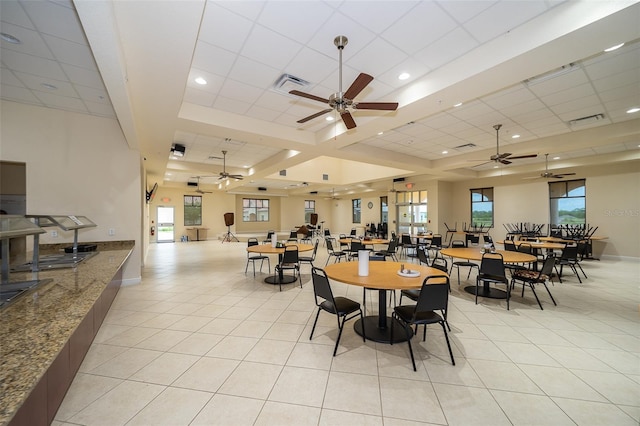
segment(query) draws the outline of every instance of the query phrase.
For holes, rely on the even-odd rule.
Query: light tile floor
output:
[[[441,329],[437,325],[429,328],[426,343],[414,338],[418,372],[413,372],[406,344],[388,345],[362,341],[348,322],[336,357],[331,356],[337,332],[335,318],[322,313],[313,341],[309,339],[315,311],[309,265],[303,265],[302,283],[279,288],[262,282],[268,273],[245,273],[246,243],[197,242],[151,245],[141,284],[122,287],[56,416],[54,424],[121,425],[520,425],[638,425],[640,418],[640,262],[628,260],[583,261],[582,265],[589,278],[580,283],[570,273],[551,289],[559,305],[554,307],[543,288],[538,292],[545,309],[540,311],[530,291],[515,292],[508,312],[504,301],[481,299],[479,305],[453,281],[449,318],[456,366],[451,365]],[[362,300],[360,288],[333,282],[334,293]],[[321,244],[316,264],[323,266],[327,256]]]

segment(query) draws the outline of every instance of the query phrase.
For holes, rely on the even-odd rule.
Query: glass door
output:
[[[157,238],[156,240],[158,243],[163,242],[174,242],[174,207],[158,207],[157,212],[157,223],[158,227],[157,232]]]
[[[406,233],[413,235],[427,231],[428,218],[427,217],[427,195],[426,191],[415,191],[413,192],[399,192],[396,194],[397,198],[397,224],[398,234]]]

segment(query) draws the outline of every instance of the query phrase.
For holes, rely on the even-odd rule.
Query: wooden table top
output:
[[[558,242],[544,241],[539,242],[522,240],[516,240],[512,242],[516,245],[516,247],[524,243],[530,244],[532,248],[553,249],[563,249],[566,245]],[[504,245],[504,241],[502,240],[496,243]]]
[[[441,249],[440,252],[443,255],[461,259],[481,261],[483,254],[480,247],[469,247],[467,248],[449,248]],[[494,251],[502,255],[504,263],[528,263],[536,261],[537,257],[529,254],[511,251],[498,250]]]
[[[566,239],[554,237],[540,237],[539,239],[543,241],[553,242],[564,243],[574,243],[579,241],[592,240],[597,240],[597,241],[606,239],[609,237],[603,236],[594,236],[580,240]]]
[[[268,254],[280,254],[284,253],[284,247],[278,247],[276,248],[272,247],[271,243],[267,244],[260,244],[248,247],[247,248],[247,252],[255,253]],[[286,243],[287,246],[294,245],[298,247],[298,252],[304,252],[313,250],[314,246],[309,244],[298,244],[290,242],[291,243]]]
[[[369,261],[369,276],[358,276],[358,261],[351,262],[341,262],[328,265],[324,269],[329,278],[344,283],[373,289],[386,290],[421,288],[423,281],[427,276],[444,275],[448,275],[440,270],[426,266],[409,263],[380,261]],[[416,270],[420,272],[420,276],[411,278],[407,277],[403,277],[397,274],[403,264],[405,265],[405,269]]]

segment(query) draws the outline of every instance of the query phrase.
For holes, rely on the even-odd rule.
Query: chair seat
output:
[[[394,308],[396,315],[406,322],[410,322],[413,324],[431,324],[436,323],[443,322],[443,318],[437,313],[433,311],[423,311],[415,312],[415,305],[402,305]],[[414,317],[414,311],[416,316]]]
[[[507,283],[506,277],[497,275],[499,276],[484,273],[480,273],[478,276],[478,280],[491,282],[506,283]]]
[[[331,301],[326,300],[321,303],[320,307],[324,310],[331,313],[341,315],[346,315],[359,310],[361,304],[350,299],[343,297],[334,297],[335,305],[330,302]]]
[[[467,261],[455,261],[451,264],[453,265],[467,267],[478,267],[480,266],[476,263]]]
[[[513,273],[512,278],[521,280],[530,281],[547,281],[550,277],[545,274],[540,275],[538,271],[529,270],[528,268],[523,270],[518,270]]]
[[[258,260],[269,259],[269,257],[265,255],[252,255],[254,256],[249,256],[248,259],[253,260]]]

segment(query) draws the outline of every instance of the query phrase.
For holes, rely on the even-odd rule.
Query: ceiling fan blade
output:
[[[292,90],[288,93],[298,96],[306,98],[320,102],[328,104],[329,100],[325,98],[321,98],[321,97],[310,94],[296,90]]]
[[[341,117],[347,129],[352,129],[356,127],[356,125],[355,121],[352,116],[349,112],[345,112],[341,114]]]
[[[369,75],[361,72],[344,94],[344,98],[352,100],[375,78]]]
[[[509,160],[518,159],[530,158],[534,158],[537,157],[537,154],[528,154],[530,155],[525,155],[519,156],[509,157]]]
[[[231,174],[233,175],[229,175],[227,176],[231,179],[242,180],[243,178],[243,176],[241,175],[235,175]]]
[[[332,111],[332,109],[326,109],[324,110],[306,117],[301,119],[296,122],[298,123],[304,123],[320,116]]]
[[[398,107],[398,103],[390,102],[359,102],[361,103],[354,104],[354,108],[364,110],[384,110],[395,111]]]
[[[499,160],[504,159],[510,156],[512,154],[510,153],[504,153],[493,157],[496,157],[493,159]]]
[[[497,160],[499,161],[499,162],[506,165],[509,164],[511,164],[511,161],[508,160],[503,158],[501,158]]]
[[[521,179],[527,180],[534,179],[538,179],[546,177],[544,176],[535,176],[531,177],[524,177]]]
[[[558,174],[554,175],[554,177],[558,177],[571,176],[577,174],[575,173],[561,173],[563,174]]]

